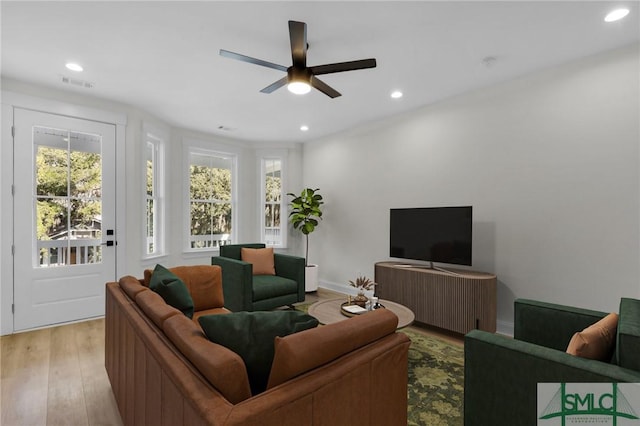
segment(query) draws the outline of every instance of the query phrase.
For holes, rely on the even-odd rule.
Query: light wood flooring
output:
[[[122,424],[104,366],[104,318],[54,327],[0,337],[0,426],[61,426],[102,425],[117,426]],[[422,327],[410,327],[415,331],[442,338],[462,346],[462,337]],[[315,293],[307,294],[305,304],[326,298],[337,297],[337,293],[320,289]]]
[[[0,337],[0,410],[1,414],[0,425],[5,426],[122,425],[104,366],[104,319],[87,321]]]

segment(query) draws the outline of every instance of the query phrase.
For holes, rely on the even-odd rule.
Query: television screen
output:
[[[404,208],[390,210],[390,257],[472,266],[472,206],[463,206],[461,207]]]

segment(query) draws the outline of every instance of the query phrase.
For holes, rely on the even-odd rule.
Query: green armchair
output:
[[[212,265],[219,265],[222,269],[222,281],[225,304],[226,308],[232,311],[251,311],[270,310],[280,306],[291,305],[305,300],[305,258],[282,254],[274,253],[275,275],[253,275],[253,264],[241,261],[241,248],[264,248],[266,244],[235,244],[220,246],[220,255],[212,258]]]
[[[603,318],[607,313],[517,298],[515,306],[514,338],[477,330],[465,334],[464,345],[465,356],[464,417],[465,426],[521,425],[537,425],[537,383],[624,382],[640,382],[640,300],[622,298],[620,305],[616,347],[611,363],[576,357],[565,352],[572,335]]]

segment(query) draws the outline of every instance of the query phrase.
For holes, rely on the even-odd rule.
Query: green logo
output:
[[[572,424],[581,423],[575,420],[581,419],[585,424],[589,423],[606,421],[607,416],[612,422],[613,426],[617,426],[617,419],[621,418],[635,420],[640,419],[625,396],[619,389],[617,383],[612,383],[612,388],[611,392],[606,391],[602,392],[567,392],[566,383],[561,383],[559,388],[539,417],[540,421],[559,417],[561,420],[561,425],[565,426],[567,417],[579,416],[581,417],[572,419]]]

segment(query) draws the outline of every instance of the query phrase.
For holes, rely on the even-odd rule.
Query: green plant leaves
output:
[[[300,230],[307,238],[307,243],[305,259],[308,265],[308,235],[314,231],[322,217],[321,205],[324,203],[322,195],[318,193],[319,189],[304,188],[299,195],[288,193],[287,195],[293,198],[290,202],[291,211],[289,215],[289,220],[292,224],[294,228]]]
[[[300,229],[304,233],[308,233],[313,232],[318,223],[318,219],[322,219],[322,212],[320,207],[323,203],[323,197],[318,193],[319,189],[304,188],[299,196],[292,193],[287,194],[294,198],[290,201],[291,211],[289,215],[290,221],[293,225],[295,229]]]

